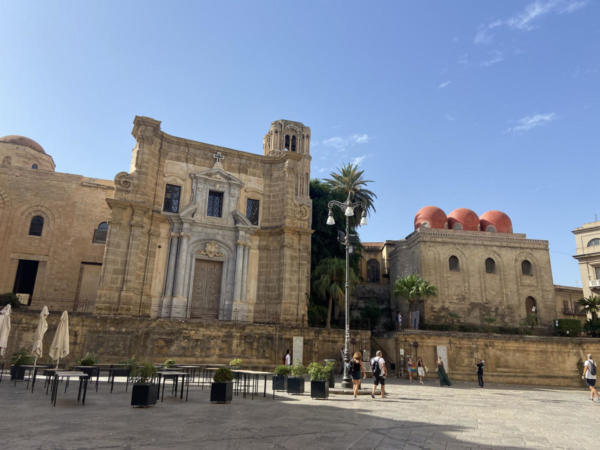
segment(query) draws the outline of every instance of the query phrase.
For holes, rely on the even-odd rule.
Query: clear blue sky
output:
[[[469,207],[479,214],[489,209],[503,210],[511,216],[515,231],[550,242],[554,280],[556,284],[581,285],[571,230],[600,214],[598,195],[598,160],[600,145],[600,2],[582,0],[377,2],[351,1],[14,1],[0,0],[0,135],[21,134],[37,140],[55,159],[57,170],[108,179],[129,167],[132,121],[135,115],[147,115],[162,121],[163,130],[174,135],[258,153],[270,122],[282,118],[300,121],[312,128],[312,177],[324,177],[345,161],[359,161],[378,196],[377,211],[360,235],[365,242],[402,238],[412,231],[414,214],[423,205],[438,205],[447,212],[459,207]]]

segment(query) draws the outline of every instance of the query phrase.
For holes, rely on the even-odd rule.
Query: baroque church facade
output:
[[[32,193],[31,202],[39,206],[22,214],[24,223],[47,210],[46,227],[41,236],[63,248],[62,259],[83,265],[86,259],[93,260],[95,267],[93,275],[84,276],[82,270],[73,270],[73,276],[61,282],[53,279],[43,285],[37,275],[29,273],[29,284],[19,285],[19,266],[43,257],[48,268],[59,265],[58,252],[52,256],[36,255],[29,242],[22,253],[11,251],[8,260],[0,261],[5,276],[1,280],[0,291],[31,290],[28,302],[34,306],[59,303],[66,309],[78,310],[77,298],[87,289],[86,311],[101,315],[140,316],[169,319],[237,320],[251,322],[305,324],[310,275],[311,202],[309,196],[310,162],[310,129],[299,122],[280,120],[272,123],[263,141],[263,156],[170,136],[161,130],[160,122],[146,117],[135,117],[132,133],[136,141],[129,171],[118,173],[113,182],[106,180],[85,181],[82,177],[56,173],[53,164],[32,169],[26,156],[38,144],[31,140],[13,136],[0,139],[0,148],[10,159],[24,159],[21,169],[37,179],[28,181],[9,195],[10,169],[0,177],[0,193],[5,203],[19,200],[19,191],[30,190],[30,184],[38,182],[41,191]],[[73,231],[96,247],[75,253],[77,246],[63,245],[63,235],[55,232],[67,219],[63,212],[68,192],[75,193],[93,183],[102,194],[88,200],[78,216],[90,218],[90,223]],[[45,205],[50,201],[43,185],[62,177],[78,177],[71,189],[58,188],[53,195],[57,208],[53,211]],[[16,225],[0,232],[8,241],[20,231]],[[103,232],[104,240],[99,251],[93,237]],[[60,289],[50,289],[52,283],[60,285]]]

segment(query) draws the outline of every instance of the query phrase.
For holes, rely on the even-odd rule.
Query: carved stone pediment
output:
[[[190,174],[193,184],[194,184],[201,180],[220,181],[239,186],[243,186],[243,182],[241,180],[219,167],[213,167],[213,168],[192,174]]]
[[[213,241],[210,241],[204,244],[204,248],[198,251],[197,254],[203,256],[210,258],[219,258],[224,257],[224,253],[220,248],[219,244]]]

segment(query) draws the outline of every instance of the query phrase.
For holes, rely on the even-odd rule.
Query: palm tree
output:
[[[326,327],[330,328],[331,318],[334,300],[338,305],[343,305],[344,297],[345,271],[345,260],[338,258],[324,258],[316,267],[313,275],[315,280],[314,288],[317,293],[328,300],[328,307]],[[352,269],[349,270],[349,278],[351,285],[356,284],[357,278]]]
[[[410,308],[410,315],[412,319],[412,312],[414,307],[414,303],[418,300],[437,295],[437,288],[429,283],[418,275],[414,274],[406,277],[400,277],[394,282],[393,294],[404,298],[409,302]],[[411,326],[413,321],[409,319]]]
[[[596,320],[598,317],[598,313],[600,310],[600,297],[594,295],[590,295],[592,296],[582,298],[582,299],[578,300],[578,304],[582,306],[582,308],[586,313],[591,315],[591,320]]]
[[[375,193],[370,190],[366,189],[367,184],[373,181],[363,179],[364,170],[359,170],[358,165],[348,163],[337,170],[339,171],[330,173],[331,178],[324,181],[333,189],[331,190],[343,193],[345,197],[350,197],[350,201],[358,201],[365,205],[365,209],[368,214],[371,210],[375,213],[374,201],[377,197]],[[360,218],[360,213],[355,216]]]

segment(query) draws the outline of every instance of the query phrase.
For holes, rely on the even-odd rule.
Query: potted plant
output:
[[[275,368],[274,372],[273,381],[273,390],[285,391],[287,388],[287,380],[290,373],[291,367],[284,365],[280,365]]]
[[[234,370],[238,370],[241,369],[242,365],[242,359],[238,358],[235,358],[229,362],[229,365],[230,369]]]
[[[98,360],[97,356],[93,353],[87,352],[84,357],[79,360],[79,366],[86,366],[78,369],[87,374],[90,378],[98,375],[99,371],[99,367],[93,367],[97,364]]]
[[[306,367],[301,364],[296,364],[291,367],[291,376],[288,377],[287,382],[287,393],[294,394],[304,394],[304,385],[305,381],[304,376],[307,372]]]
[[[213,403],[230,403],[233,396],[233,372],[228,368],[223,367],[218,369],[215,373],[211,387],[210,401]]]
[[[314,398],[327,399],[329,394],[329,379],[334,364],[328,363],[324,365],[314,362],[307,367],[311,382],[311,397]]]
[[[162,367],[166,369],[170,369],[174,367],[176,364],[175,360],[171,359],[168,359],[163,362]]]
[[[151,406],[156,403],[158,395],[158,386],[153,381],[156,374],[156,369],[153,364],[145,363],[143,365],[132,370],[130,374],[134,379],[131,403],[132,406],[145,407]]]
[[[11,361],[11,366],[10,370],[11,380],[23,380],[24,378],[25,368],[20,366],[31,365],[34,363],[34,358],[26,349],[22,348],[12,354]]]

